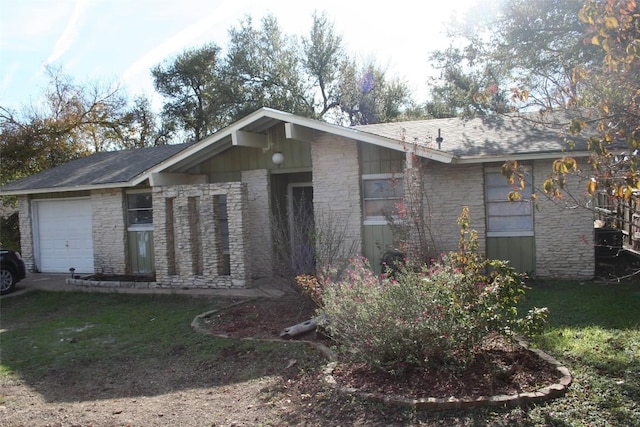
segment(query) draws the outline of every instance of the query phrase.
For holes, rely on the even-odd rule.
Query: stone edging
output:
[[[64,280],[69,285],[84,287],[111,288],[143,289],[149,289],[162,288],[157,282],[129,281],[101,281],[84,279],[68,278]]]
[[[364,399],[377,401],[385,404],[399,406],[410,407],[420,410],[438,410],[467,409],[485,406],[522,406],[533,403],[540,403],[564,396],[573,379],[569,370],[553,357],[539,349],[530,348],[529,343],[520,337],[516,338],[517,343],[554,367],[562,375],[558,382],[541,388],[536,391],[509,395],[503,395],[483,396],[475,398],[457,398],[453,397],[445,398],[426,397],[420,398],[410,398],[394,395],[386,395],[382,393],[363,392],[357,389],[339,386],[332,373],[337,364],[336,357],[331,349],[320,343],[304,340],[295,340],[246,338],[242,340],[255,340],[286,343],[294,341],[312,345],[331,361],[323,369],[323,378],[326,383],[340,393],[354,395]],[[243,301],[224,308],[203,313],[195,317],[191,323],[191,327],[197,332],[202,334],[224,338],[230,337],[223,334],[215,334],[201,326],[201,321],[217,313],[249,301]]]
[[[543,351],[529,347],[529,343],[520,338],[516,338],[517,343],[532,352],[546,362],[554,366],[561,375],[559,382],[541,388],[537,391],[507,395],[482,396],[475,398],[457,398],[453,397],[445,398],[426,397],[420,398],[409,398],[379,393],[363,392],[357,389],[339,386],[331,374],[336,365],[335,361],[330,362],[324,369],[324,380],[338,391],[347,394],[355,395],[365,399],[373,400],[387,404],[399,406],[410,407],[421,410],[438,410],[467,409],[485,406],[521,406],[533,403],[540,403],[563,396],[572,382],[572,376],[569,370],[558,361]]]

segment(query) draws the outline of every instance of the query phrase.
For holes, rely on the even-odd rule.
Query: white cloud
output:
[[[47,59],[45,64],[51,64],[67,52],[78,36],[80,27],[81,27],[83,17],[87,8],[88,4],[86,0],[79,0],[76,4],[72,13],[72,15],[65,28],[61,36],[56,41],[53,51]]]

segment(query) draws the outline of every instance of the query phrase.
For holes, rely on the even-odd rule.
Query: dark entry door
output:
[[[295,274],[309,273],[313,273],[315,266],[314,211],[313,210],[313,186],[309,183],[293,183],[288,185],[289,230],[291,254],[291,265]]]

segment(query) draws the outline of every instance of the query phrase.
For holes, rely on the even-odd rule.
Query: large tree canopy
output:
[[[2,153],[2,166],[0,174],[0,184],[36,173],[92,152],[152,145],[164,142],[163,138],[156,132],[154,116],[146,99],[140,97],[130,106],[120,89],[94,83],[86,86],[77,84],[59,68],[48,68],[49,86],[40,104],[31,106],[19,113],[0,107],[0,146]]]
[[[580,96],[580,83],[573,78],[576,67],[597,64],[602,59],[602,52],[583,41],[588,26],[578,18],[583,2],[576,0],[555,0],[541,1],[519,0],[483,0],[467,16],[467,21],[453,23],[449,34],[454,43],[446,50],[434,52],[432,57],[441,73],[441,79],[437,80],[432,91],[434,100],[449,107],[450,113],[467,115],[481,115],[507,112],[516,109],[550,109],[567,106],[587,99]]]
[[[611,0],[605,1],[587,0],[579,13],[579,18],[587,27],[584,40],[588,46],[599,48],[602,59],[598,63],[577,65],[574,69],[571,84],[584,86],[583,94],[578,94],[577,104],[586,104],[593,107],[589,113],[571,120],[570,131],[577,136],[589,128],[596,128],[596,135],[588,135],[590,153],[589,170],[580,170],[574,159],[567,157],[556,162],[552,175],[545,183],[545,190],[557,196],[561,196],[566,173],[580,173],[590,179],[587,189],[592,194],[599,191],[613,198],[637,199],[640,186],[640,12],[635,0]]]
[[[163,108],[162,115],[168,127],[189,130],[197,141],[223,126],[226,121],[228,108],[225,101],[225,91],[221,71],[220,48],[212,43],[202,47],[188,50],[182,53],[172,62],[158,65],[152,69],[155,89],[166,98]]]
[[[198,140],[262,107],[269,107],[309,117],[338,123],[359,124],[398,120],[413,103],[406,83],[396,78],[387,78],[385,71],[373,63],[359,64],[346,54],[341,36],[336,35],[333,25],[325,15],[314,14],[309,36],[298,38],[282,33],[275,16],[265,16],[257,28],[250,17],[246,17],[229,30],[229,42],[225,54],[219,46],[212,44],[189,50],[155,67],[152,72],[156,88],[166,99],[163,110],[164,120]]]

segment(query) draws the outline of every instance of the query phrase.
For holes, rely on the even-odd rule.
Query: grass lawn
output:
[[[573,372],[574,380],[566,397],[532,410],[530,416],[537,422],[550,425],[593,426],[640,426],[640,281],[613,284],[562,282],[539,282],[531,285],[526,304],[530,306],[545,306],[549,308],[549,327],[546,333],[536,340],[537,345],[565,364]]]
[[[197,314],[235,304],[236,300],[174,295],[146,295],[35,291],[22,295],[3,299],[1,303],[0,344],[0,383],[17,378],[35,386],[49,400],[70,400],[86,398],[116,398],[123,394],[136,395],[155,394],[179,390],[182,382],[190,387],[240,383],[278,372],[292,358],[298,358],[302,364],[310,350],[302,346],[212,338],[197,333],[189,326]],[[125,383],[128,390],[114,390]],[[163,372],[159,380],[153,378],[157,372]]]
[[[322,360],[308,347],[293,344],[230,340],[198,335],[190,329],[190,322],[197,314],[231,304],[230,300],[164,296],[82,293],[52,293],[35,291],[24,295],[1,299],[0,308],[0,388],[19,379],[53,402],[113,399],[113,387],[135,372],[137,379],[128,379],[132,397],[174,392],[177,383],[188,378],[189,388],[241,383],[280,372],[288,360],[296,359],[301,370],[313,371],[322,365]],[[549,329],[534,343],[568,366],[575,378],[565,397],[531,408],[479,408],[474,410],[428,413],[387,407],[327,393],[316,397],[314,405],[298,409],[305,412],[303,419],[290,414],[288,419],[292,424],[326,425],[338,422],[342,425],[405,425],[428,426],[460,425],[597,426],[640,426],[640,282],[605,285],[591,282],[582,283],[545,281],[532,283],[525,305],[550,308]],[[166,384],[146,384],[143,378],[159,371],[166,372]],[[83,388],[69,388],[68,384],[79,384],[96,382]],[[273,425],[279,425],[278,416],[274,414]],[[0,407],[6,398],[0,391]]]

